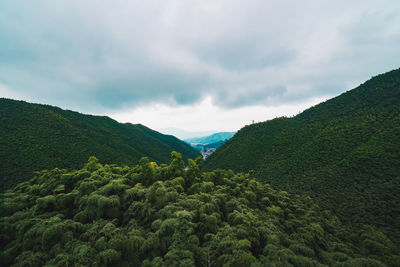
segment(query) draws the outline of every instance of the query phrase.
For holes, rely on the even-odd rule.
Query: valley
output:
[[[200,152],[203,157],[203,159],[205,159],[212,154],[215,150],[221,146],[235,134],[235,132],[218,132],[220,133],[215,133],[211,135],[202,137],[198,137],[184,140],[185,142],[189,144],[199,152]]]
[[[237,132],[223,132],[182,141],[173,136],[160,133],[140,124],[120,123],[107,117],[87,115],[55,107],[2,98],[0,102],[1,164],[1,262],[6,266],[290,266],[398,266],[400,259],[400,68],[380,75],[341,95],[312,107],[293,117],[281,117],[243,127]]]

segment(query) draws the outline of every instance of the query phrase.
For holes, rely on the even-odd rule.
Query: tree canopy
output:
[[[330,212],[322,210],[310,197],[304,197],[275,189],[268,184],[256,180],[251,175],[221,170],[203,173],[201,157],[186,163],[178,152],[172,152],[170,164],[158,164],[142,157],[138,165],[132,167],[100,164],[96,157],[91,157],[82,169],[71,171],[59,169],[37,172],[35,177],[1,194],[1,261],[7,266],[223,266],[377,266],[394,265],[400,261],[399,251],[387,236],[372,226],[349,228]]]

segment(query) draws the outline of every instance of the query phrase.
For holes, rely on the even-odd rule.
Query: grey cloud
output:
[[[122,103],[141,104],[148,102],[163,102],[167,101],[174,105],[177,104],[191,104],[202,98],[202,87],[206,82],[206,77],[199,76],[195,77],[195,76],[188,77],[183,74],[177,73],[170,73],[166,70],[165,73],[154,74],[150,75],[136,76],[134,73],[130,78],[122,77],[118,77],[115,79],[100,81],[98,85],[95,85],[95,89],[98,93],[95,97],[98,102],[108,108],[118,108]]]
[[[222,68],[232,71],[250,71],[256,69],[261,69],[276,66],[289,62],[294,59],[296,55],[295,51],[286,47],[271,47],[267,44],[259,43],[256,38],[250,40],[246,40],[242,42],[232,43],[220,43],[215,45],[211,45],[198,49],[198,55],[206,62],[217,65]]]
[[[378,73],[398,67],[400,35],[400,4],[396,1],[334,1],[307,1],[296,3],[289,1],[186,1],[77,1],[29,1],[3,0],[0,5],[0,84],[31,100],[73,108],[88,112],[161,102],[177,105],[185,105],[194,103],[209,95],[213,96],[215,104],[231,108],[249,105],[276,105],[315,97],[338,94]]]

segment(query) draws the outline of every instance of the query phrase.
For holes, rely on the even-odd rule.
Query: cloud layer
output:
[[[211,133],[204,133],[203,137],[215,132],[232,131],[236,131],[246,125],[256,122],[260,122],[282,116],[289,116],[297,114],[307,108],[326,100],[323,98],[312,98],[304,102],[296,104],[285,104],[270,106],[255,106],[239,107],[234,109],[218,107],[214,105],[210,97],[207,97],[198,103],[193,105],[182,105],[178,107],[173,107],[162,104],[151,105],[109,114],[108,115],[121,122],[144,122],[145,125],[164,133],[168,133],[172,132],[179,138],[185,139],[193,137],[200,137],[203,135],[197,135],[188,137],[179,133],[178,131],[172,131],[168,128],[172,125],[180,129],[184,129],[191,132],[195,132],[211,130]]]
[[[0,6],[0,94],[22,96],[27,100],[42,102],[87,112],[99,112],[161,103],[172,106],[189,105],[200,102],[210,96],[214,105],[230,109],[253,105],[268,106],[306,102],[310,99],[338,94],[379,73],[399,67],[400,49],[400,2],[396,0],[368,1],[239,1],[235,0],[217,1],[125,1],[121,0],[109,1],[89,0],[43,1],[2,0]]]

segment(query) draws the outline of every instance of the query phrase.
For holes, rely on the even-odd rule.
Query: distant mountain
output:
[[[182,140],[202,136],[207,136],[211,134],[215,133],[215,131],[188,131],[177,128],[171,127],[168,128],[160,129],[158,131],[164,134],[172,135]]]
[[[215,150],[223,145],[227,140],[223,140],[225,141],[219,141],[214,143],[208,144],[191,144],[193,148],[194,148],[199,152],[200,152],[203,157],[203,159],[205,159],[210,155],[215,152]]]
[[[203,145],[215,143],[222,141],[228,140],[236,133],[234,132],[220,132],[218,133],[214,133],[214,134],[202,137],[191,138],[189,139],[183,140],[186,141],[187,143],[194,144],[205,144]]]
[[[202,154],[203,158],[205,159],[210,155],[215,152],[216,149],[220,147],[236,133],[234,132],[221,132],[219,133],[215,133],[209,136],[193,138],[184,140],[184,141],[188,143],[198,151]]]
[[[331,209],[346,221],[374,224],[382,229],[400,245],[400,68],[373,78],[356,88],[341,95],[311,108],[292,118],[280,118],[244,127],[206,160],[205,166],[208,170],[218,168],[231,169],[235,171],[252,171],[258,179],[263,180],[281,189],[314,197],[322,207]]]
[[[214,150],[220,147],[224,144],[226,140],[224,141],[219,141],[214,143],[203,145],[205,144],[193,144],[192,147],[194,147],[196,150],[201,152],[201,150],[203,150],[214,149]]]
[[[132,165],[136,164],[141,157],[148,156],[150,160],[162,163],[169,162],[171,151],[175,150],[181,153],[184,158],[195,158],[200,155],[195,149],[173,136],[161,134],[142,125],[135,125],[128,123],[123,124],[104,116],[95,116],[82,114],[47,105],[41,105],[1,98],[0,103],[0,189],[3,190],[21,181],[31,178],[33,171],[58,167],[63,168],[81,168],[90,156],[94,155],[103,163],[111,163]]]

